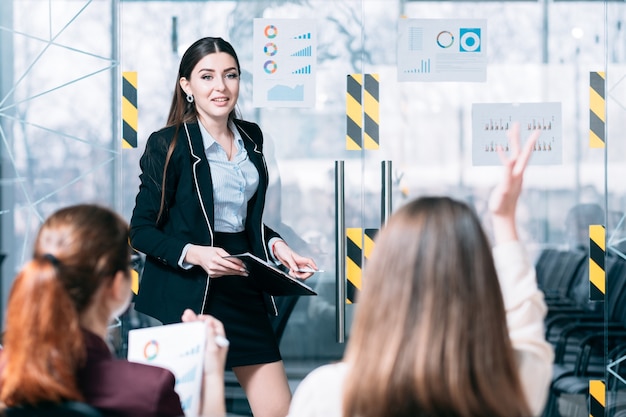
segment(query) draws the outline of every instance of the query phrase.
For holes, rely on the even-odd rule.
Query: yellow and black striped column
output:
[[[364,257],[366,261],[369,259],[374,248],[374,240],[377,233],[379,229],[370,228],[366,228],[364,231]]]
[[[346,301],[349,305],[355,302],[362,287],[363,264],[370,256],[374,247],[374,238],[379,229],[346,228],[346,269],[347,267],[346,276],[347,280],[346,287]]]
[[[605,413],[606,403],[606,391],[604,382],[600,380],[589,380],[589,417],[604,417]]]
[[[379,149],[379,127],[380,121],[379,98],[379,74],[348,74],[347,79],[346,102],[346,150],[360,150],[365,149],[374,150]]]
[[[123,72],[122,95],[122,118],[123,122],[122,131],[122,148],[137,148],[138,113],[137,88],[137,72]]]
[[[131,269],[131,289],[134,294],[138,294],[139,284],[139,273],[135,269]]]
[[[589,146],[592,148],[604,148],[606,143],[605,130],[606,125],[605,108],[605,95],[606,87],[605,72],[590,72],[590,98],[589,102],[590,112],[590,127]]]
[[[590,243],[589,248],[589,299],[592,301],[604,301],[605,297],[606,285],[605,256],[606,251],[605,242],[605,229],[603,225],[590,225],[589,228]]]
[[[379,102],[379,74],[365,74],[364,83],[364,149],[375,150],[379,149],[379,125],[380,121]]]
[[[346,104],[346,150],[361,150],[363,145],[363,133],[362,135],[363,123],[362,94],[362,74],[348,74],[347,79]]]
[[[139,274],[138,270],[140,267],[132,260],[133,258],[131,257],[131,289],[134,294],[138,294],[139,284]],[[133,249],[130,243],[130,239],[128,239],[128,243],[130,248],[131,248],[132,256],[139,256],[139,253]]]

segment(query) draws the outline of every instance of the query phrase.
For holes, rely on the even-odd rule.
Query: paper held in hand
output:
[[[128,361],[163,367],[170,370],[176,378],[175,389],[179,396],[186,417],[197,416],[199,412],[206,334],[206,324],[201,321],[195,321],[130,330],[128,336]]]
[[[250,253],[245,253],[227,256],[241,259],[244,263],[249,273],[249,277],[257,282],[266,293],[276,296],[293,295],[318,295],[315,291],[301,281],[291,276],[280,270],[273,265]]]

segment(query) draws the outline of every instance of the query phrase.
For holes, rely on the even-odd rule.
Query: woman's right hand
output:
[[[202,267],[208,273],[209,277],[214,278],[229,275],[236,275],[247,276],[248,272],[240,259],[236,258],[227,258],[230,254],[222,248],[216,247],[195,245],[191,245],[188,250],[185,256],[185,262]]]

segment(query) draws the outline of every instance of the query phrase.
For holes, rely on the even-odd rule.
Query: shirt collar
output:
[[[212,145],[217,143],[199,120],[198,123],[201,133],[203,142],[203,146],[206,152]],[[232,121],[229,121],[229,129],[233,132],[235,141],[240,145],[242,144],[242,139],[240,134],[238,130]]]

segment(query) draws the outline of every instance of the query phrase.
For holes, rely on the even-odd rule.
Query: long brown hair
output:
[[[181,59],[178,72],[167,122],[167,126],[175,126],[174,136],[168,148],[164,165],[162,182],[160,207],[157,217],[157,224],[161,221],[165,208],[166,173],[177,141],[178,133],[183,123],[192,122],[197,121],[197,113],[195,101],[191,103],[187,101],[186,94],[180,85],[181,78],[191,79],[192,71],[201,59],[210,54],[220,52],[224,52],[232,56],[235,61],[238,75],[241,74],[240,64],[236,52],[230,43],[219,37],[205,37],[196,41],[186,50]],[[229,123],[237,117],[237,113],[234,108],[228,116]]]
[[[374,250],[364,269],[363,286],[345,357],[350,369],[344,392],[344,417],[529,417],[530,413],[519,379],[515,354],[508,335],[505,311],[489,242],[475,213],[465,204],[446,197],[425,197],[406,204],[395,213],[377,236]]]
[[[75,380],[75,372],[85,358],[85,350],[78,317],[90,305],[97,290],[107,282],[111,281],[118,270],[127,271],[130,260],[130,249],[128,243],[128,227],[125,221],[111,210],[94,205],[78,205],[59,210],[48,218],[41,227],[36,238],[33,260],[26,264],[16,277],[9,296],[0,381],[0,400],[8,406],[83,399]]]

